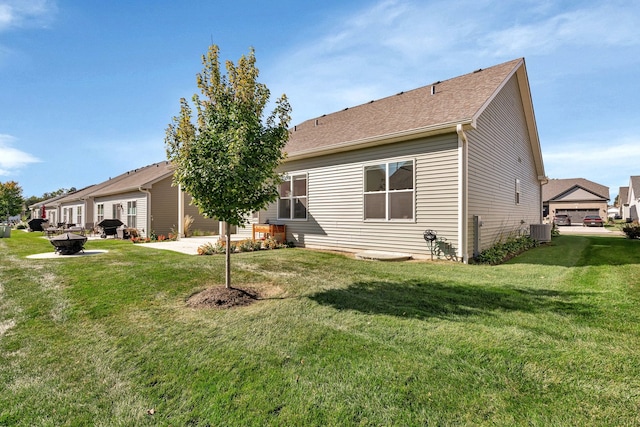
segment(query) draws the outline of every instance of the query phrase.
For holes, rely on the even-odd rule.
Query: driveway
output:
[[[606,235],[611,236],[620,235],[624,235],[623,231],[609,229],[605,227],[585,227],[580,224],[579,225],[563,226],[558,226],[558,229],[561,235],[566,234],[597,235]]]

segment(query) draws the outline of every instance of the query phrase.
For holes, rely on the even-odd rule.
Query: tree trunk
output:
[[[226,257],[225,268],[225,286],[227,289],[231,287],[231,256],[230,258],[231,250],[231,240],[230,225],[227,223],[225,223],[226,233],[226,249],[225,253]]]

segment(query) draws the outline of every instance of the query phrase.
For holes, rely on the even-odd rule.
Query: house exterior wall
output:
[[[281,171],[296,174],[307,173],[307,200],[308,214],[306,220],[285,220],[277,218],[277,204],[272,204],[267,211],[260,213],[260,221],[285,224],[287,228],[287,239],[299,246],[345,250],[380,250],[410,253],[416,257],[428,257],[431,253],[422,235],[426,229],[436,230],[438,237],[443,237],[455,245],[458,240],[458,150],[457,134],[453,133],[423,139],[419,139],[358,150],[286,162]],[[364,219],[364,166],[373,163],[414,159],[415,194],[415,216],[414,220],[377,221]],[[250,223],[246,228],[237,230],[241,236],[251,236]],[[250,222],[258,222],[255,217]]]
[[[86,213],[85,203],[82,201],[75,201],[71,202],[60,204],[60,211],[63,212],[66,208],[71,214],[70,218],[67,218],[66,224],[74,224],[77,226],[83,227],[85,223],[87,218]],[[80,209],[80,214],[80,222],[78,219],[78,209]]]
[[[163,235],[167,236],[171,232],[177,232],[178,226],[178,188],[171,185],[172,177],[168,177],[158,182],[154,183],[151,189],[151,230],[158,235]]]
[[[191,203],[192,198],[189,194],[185,194],[185,208],[184,206],[185,215],[189,215],[194,218],[191,228],[191,232],[198,231],[203,232],[207,234],[218,234],[219,230],[219,221],[214,219],[206,218],[200,213],[198,207]]]
[[[629,191],[628,218],[630,218],[634,221],[638,221],[640,218],[640,193],[636,193],[637,189],[634,188],[633,183],[629,187]]]
[[[147,194],[139,191],[125,193],[107,196],[96,197],[94,200],[94,205],[104,204],[104,218],[109,219],[113,218],[113,206],[120,204],[120,219],[126,226],[127,222],[127,202],[132,201],[136,201],[136,228],[142,237],[146,237],[148,235],[150,227],[149,227],[147,214],[148,210],[147,201]],[[97,209],[94,209],[94,222],[97,223]]]
[[[469,254],[473,254],[475,241],[474,215],[480,215],[482,222],[478,237],[480,252],[522,230],[529,230],[529,225],[542,223],[541,184],[537,176],[523,107],[516,74],[510,78],[477,120],[477,128],[467,132],[468,141],[468,248]],[[519,180],[519,203],[516,203],[516,180]]]

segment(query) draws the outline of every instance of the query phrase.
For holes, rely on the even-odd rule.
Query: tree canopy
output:
[[[205,69],[197,75],[197,84],[203,96],[194,95],[192,99],[196,109],[196,121],[192,122],[192,110],[185,98],[180,99],[180,113],[167,128],[165,140],[168,158],[176,167],[174,181],[192,196],[195,203],[204,215],[221,220],[233,225],[244,225],[249,214],[266,206],[278,198],[277,186],[281,180],[276,168],[284,158],[283,149],[287,141],[291,109],[285,94],[277,100],[274,109],[265,121],[264,114],[270,95],[268,88],[257,80],[259,72],[255,65],[255,51],[251,49],[248,56],[242,56],[236,65],[230,61],[226,62],[226,76],[221,72],[218,46],[212,45],[202,60]]]
[[[282,179],[276,169],[285,157],[283,149],[288,139],[291,108],[285,94],[277,99],[273,111],[265,118],[265,111],[271,94],[265,84],[259,83],[254,49],[250,49],[249,54],[240,58],[237,64],[226,60],[226,75],[221,71],[218,46],[212,45],[202,59],[203,71],[197,75],[197,84],[202,96],[195,94],[192,99],[196,112],[195,119],[189,102],[183,97],[180,101],[180,112],[167,128],[165,142],[168,159],[175,165],[174,182],[192,196],[193,202],[205,216],[218,219],[232,225],[244,226],[251,213],[265,208],[278,197],[278,185]],[[229,263],[229,244],[227,244],[227,270]],[[227,243],[231,240],[227,232]],[[227,276],[227,287],[230,280]]]
[[[22,212],[24,200],[22,196],[22,188],[14,181],[9,181],[4,183],[0,183],[0,217],[4,216],[8,217],[17,215]]]

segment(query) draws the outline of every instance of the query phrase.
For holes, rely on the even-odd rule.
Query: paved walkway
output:
[[[168,241],[138,244],[138,246],[173,251],[191,255],[197,255],[197,248],[207,243],[211,243],[213,246],[219,240],[219,236],[215,235],[213,236],[201,236],[185,238],[175,241]],[[231,237],[233,242],[240,239],[236,237],[233,234]]]

